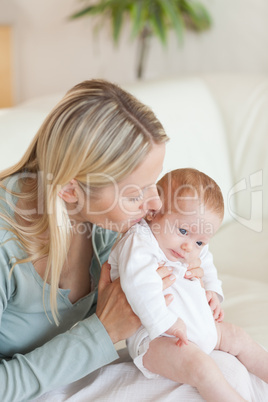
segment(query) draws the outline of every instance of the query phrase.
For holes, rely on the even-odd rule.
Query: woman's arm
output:
[[[42,346],[25,355],[19,354],[14,355],[12,359],[7,361],[2,360],[0,364],[0,380],[3,385],[0,389],[0,398],[1,402],[12,402],[32,399],[48,391],[71,383],[118,358],[110,338],[95,314],[87,319],[79,323],[69,331],[57,336]]]
[[[118,358],[117,353],[107,332],[95,314],[85,320],[80,322],[70,330],[55,337],[41,346],[26,354],[17,353],[12,356],[7,351],[1,353],[0,368],[0,402],[30,400],[48,391],[75,381]],[[20,341],[20,328],[22,317],[14,311],[12,315],[11,307],[12,303],[15,309],[14,299],[18,293],[27,292],[28,288],[23,289],[23,284],[15,281],[15,273],[10,277],[10,258],[5,251],[5,247],[0,247],[0,330],[8,336],[8,320],[17,322],[17,331],[16,338],[18,345]],[[26,271],[25,267],[21,266],[20,272]],[[36,330],[29,326],[29,332]],[[4,348],[0,344],[0,353]],[[26,301],[29,294],[24,294]],[[44,311],[44,321],[47,319]],[[5,359],[3,355],[9,355]]]

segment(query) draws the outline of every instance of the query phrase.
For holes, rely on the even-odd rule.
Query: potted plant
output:
[[[209,14],[205,7],[199,2],[194,0],[94,0],[88,0],[88,4],[79,11],[72,15],[70,19],[75,19],[83,17],[101,15],[105,18],[109,19],[112,25],[113,39],[116,44],[118,41],[123,23],[128,19],[132,22],[132,39],[138,37],[139,43],[139,51],[137,69],[137,78],[143,77],[144,64],[149,44],[150,37],[154,35],[158,37],[163,45],[166,46],[168,33],[170,29],[174,30],[179,41],[182,41],[184,30],[189,29],[197,31],[201,31],[207,29],[211,26],[211,19]]]

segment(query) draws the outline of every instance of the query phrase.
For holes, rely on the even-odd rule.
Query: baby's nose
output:
[[[192,250],[192,242],[188,241],[184,242],[181,246],[181,247],[184,251],[189,252]]]

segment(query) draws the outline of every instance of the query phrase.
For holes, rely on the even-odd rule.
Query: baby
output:
[[[220,303],[223,299],[223,294],[211,254],[208,250],[208,243],[220,226],[224,212],[223,198],[219,186],[208,176],[197,170],[188,168],[175,170],[165,175],[158,183],[159,194],[162,201],[162,209],[148,221],[143,220],[131,227],[114,247],[109,257],[112,281],[120,276],[121,285],[133,310],[140,318],[142,326],[127,342],[129,352],[137,367],[150,379],[160,375],[180,383],[187,383],[197,388],[201,396],[207,401],[232,402],[244,400],[228,383],[214,361],[209,355],[215,349],[230,353],[238,358],[250,371],[268,383],[268,352],[255,342],[240,328],[228,323],[222,322],[223,312]],[[156,271],[160,263],[172,266],[176,281],[166,292],[162,292],[162,280]],[[201,265],[204,270],[203,282],[196,278],[189,280],[184,278],[187,265],[198,257],[201,259]],[[167,308],[164,293],[171,293],[175,298]]]

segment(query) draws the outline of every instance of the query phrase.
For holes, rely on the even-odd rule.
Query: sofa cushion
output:
[[[205,76],[204,79],[219,107],[224,120],[230,151],[235,188],[230,193],[230,200],[235,197],[235,202],[230,202],[231,213],[234,218],[240,220],[244,218],[248,219],[250,216],[256,218],[268,217],[268,188],[265,184],[268,180],[268,161],[267,157],[268,143],[268,78],[267,74],[247,75],[242,75],[215,74]],[[254,205],[251,204],[253,199]]]
[[[223,305],[224,312],[225,314],[224,321],[233,323],[243,328],[254,340],[258,342],[268,350],[268,317],[267,313],[268,309],[268,283],[263,281],[258,278],[252,280],[236,277],[229,275],[220,274],[220,278],[223,282],[223,287],[225,298]]]
[[[256,218],[264,216],[268,217],[268,189],[266,184],[268,180],[268,160],[267,156],[268,144],[268,80],[266,79],[254,89],[250,95],[243,103],[243,108],[240,113],[236,118],[231,138],[233,142],[232,147],[235,177],[236,182],[244,183],[244,189],[237,193],[237,211],[240,216],[247,216],[249,212]],[[257,195],[259,191],[259,202],[252,205],[252,197]]]
[[[9,109],[5,109],[4,113],[0,114],[0,141],[1,145],[0,150],[0,171],[9,167],[17,162],[22,156],[48,113],[60,98],[58,95],[49,97],[39,98],[32,101],[23,103],[16,107]]]
[[[263,228],[262,232],[257,232],[248,228],[237,222],[229,223],[222,226],[210,243],[210,248],[214,257],[214,262],[218,270],[219,276],[223,283],[223,287],[225,298],[223,306],[225,311],[225,320],[236,324],[244,328],[255,340],[259,342],[268,349],[268,272],[267,268],[268,254],[267,242],[268,232],[268,219],[263,221]]]

